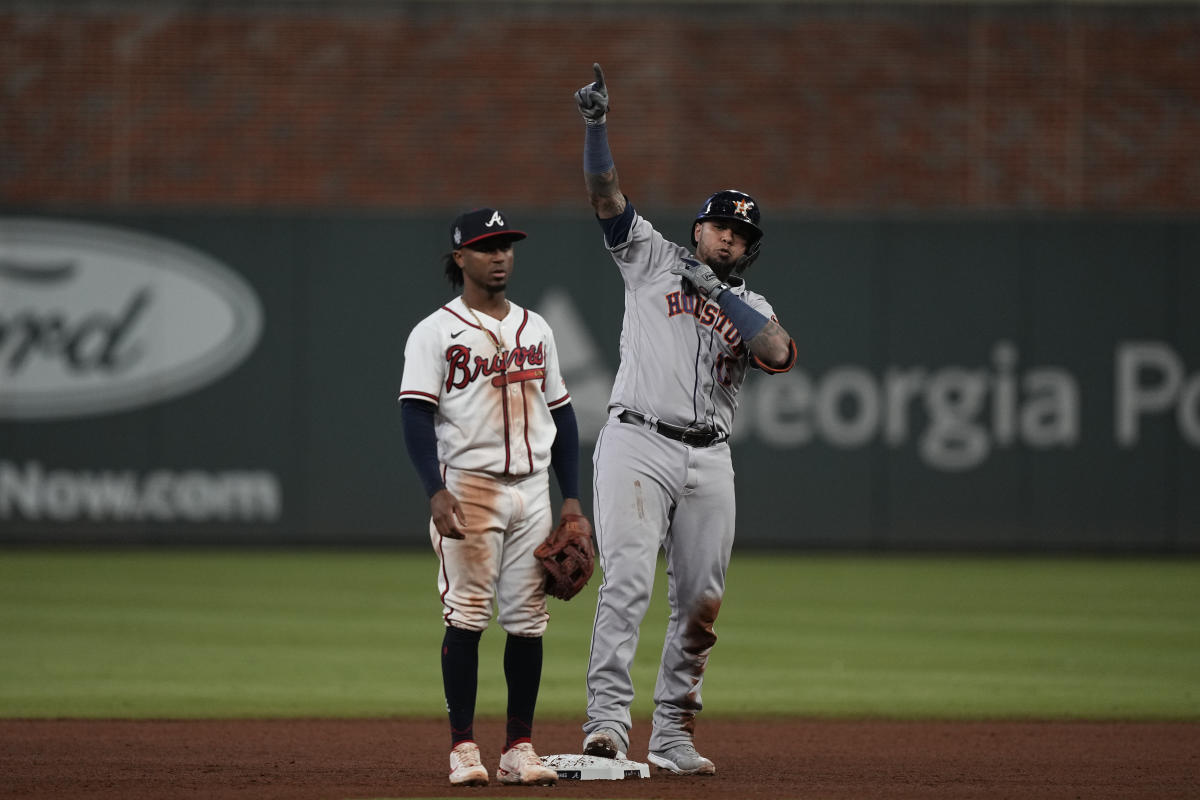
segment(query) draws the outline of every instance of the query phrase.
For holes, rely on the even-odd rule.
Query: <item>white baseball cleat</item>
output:
[[[617,730],[607,727],[601,727],[588,734],[583,743],[583,754],[598,757],[621,759],[626,759],[625,745],[622,736]]]
[[[468,741],[459,743],[450,753],[450,767],[449,780],[450,784],[458,786],[486,786],[489,782],[489,776],[486,768],[482,765],[478,746],[473,742]]]
[[[547,786],[556,784],[558,772],[544,765],[529,742],[520,742],[501,755],[497,775],[502,784],[540,785]]]
[[[691,742],[684,742],[675,745],[663,751],[648,753],[648,760],[656,766],[680,775],[715,775],[715,766],[712,761],[699,754]]]

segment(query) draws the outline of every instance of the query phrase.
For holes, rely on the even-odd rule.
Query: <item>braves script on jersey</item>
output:
[[[665,239],[648,221],[636,213],[626,240],[609,248],[624,278],[626,308],[621,339],[621,359],[609,406],[632,410],[675,425],[708,427],[728,435],[732,428],[737,395],[753,356],[717,304],[683,292],[680,278],[668,271],[691,253],[687,249]],[[772,317],[774,312],[766,299],[741,285],[731,289],[762,315]],[[772,371],[755,361],[757,367]]]
[[[400,399],[421,399],[440,406],[435,425],[439,461],[458,469],[482,471],[498,475],[526,475],[546,469],[557,430],[550,411],[568,402],[570,398],[562,378],[552,331],[541,316],[512,302],[507,315],[502,322],[486,315],[476,317],[458,296],[419,323],[411,332],[406,347]],[[504,352],[498,351],[497,343],[504,343]]]

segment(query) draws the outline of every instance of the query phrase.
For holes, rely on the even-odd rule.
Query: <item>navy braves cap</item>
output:
[[[475,244],[485,239],[498,236],[504,236],[514,241],[526,238],[527,233],[509,227],[508,221],[500,211],[490,208],[479,208],[459,215],[451,225],[451,248],[456,249]]]

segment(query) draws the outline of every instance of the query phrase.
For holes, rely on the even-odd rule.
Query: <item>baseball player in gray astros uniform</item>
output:
[[[533,553],[554,527],[547,467],[553,468],[563,497],[561,514],[579,514],[577,428],[550,327],[541,316],[508,300],[506,290],[514,266],[514,242],[526,238],[497,209],[483,208],[460,214],[451,225],[450,248],[442,263],[447,279],[462,292],[416,325],[408,337],[399,399],[407,449],[431,502],[430,537],[439,560],[438,580],[445,630],[441,651],[442,674],[451,733],[450,784],[485,785],[490,781],[474,736],[479,640],[490,621],[495,598],[498,623],[507,634],[503,665],[508,690],[507,723],[497,775],[502,784],[554,784],[558,773],[541,762],[530,741],[543,660],[542,637],[548,622],[544,569]]]
[[[735,190],[719,190],[703,204],[691,227],[692,250],[667,240],[622,194],[607,139],[608,92],[600,65],[595,64],[595,80],[575,93],[585,123],[584,172],[589,198],[625,288],[625,311],[620,341],[620,363],[610,399],[608,420],[598,436],[593,458],[595,528],[604,580],[599,592],[587,674],[588,700],[583,750],[588,755],[625,758],[628,750],[634,689],[630,674],[641,623],[650,602],[659,548],[666,553],[670,615],[654,694],[655,708],[647,758],[656,766],[682,775],[714,774],[714,763],[697,752],[692,739],[707,659],[716,639],[714,624],[721,605],[735,531],[734,472],[728,443],[741,385],[750,367],[772,374],[789,370],[796,360],[795,342],[776,320],[769,301],[748,289],[742,275],[759,254],[762,237],[758,204],[749,194]]]

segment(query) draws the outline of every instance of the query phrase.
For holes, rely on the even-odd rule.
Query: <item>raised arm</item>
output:
[[[626,202],[620,189],[616,170],[608,144],[606,119],[609,106],[609,99],[603,71],[599,63],[594,63],[595,80],[577,91],[575,96],[578,107],[586,125],[583,166],[586,186],[590,202],[597,216],[602,219],[609,219],[620,215],[625,208]]]

